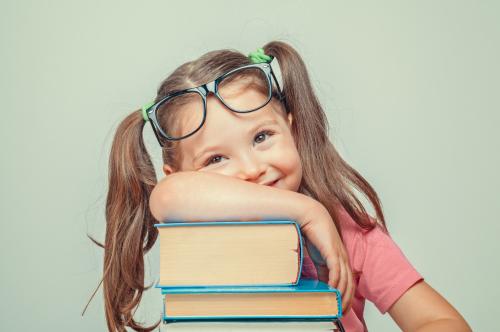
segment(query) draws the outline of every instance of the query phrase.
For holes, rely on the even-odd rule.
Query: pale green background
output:
[[[128,113],[154,98],[159,82],[179,65],[215,48],[235,48],[247,53],[276,38],[289,42],[301,53],[309,69],[314,86],[330,120],[332,139],[344,157],[376,188],[382,201],[392,236],[420,273],[461,312],[476,331],[491,331],[497,328],[499,291],[500,181],[499,132],[500,56],[499,1],[384,1],[380,2],[278,1],[29,1],[3,0],[0,5],[1,47],[0,57],[1,143],[1,273],[0,330],[75,331],[105,331],[101,290],[82,319],[80,313],[101,276],[102,252],[85,237],[88,232],[103,240],[108,155],[115,127]],[[371,331],[398,331],[389,315],[382,316],[368,301],[364,316]],[[157,289],[147,293],[136,317],[151,322],[160,316],[161,298]],[[144,134],[160,175],[160,151],[148,125]],[[156,279],[158,254],[156,246],[148,259],[148,281]]]

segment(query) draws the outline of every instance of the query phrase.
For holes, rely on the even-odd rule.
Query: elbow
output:
[[[177,184],[179,181],[177,173],[173,173],[159,181],[152,191],[149,200],[149,208],[153,217],[160,222],[165,222],[168,218],[171,211],[168,209],[174,205],[175,196]]]
[[[165,219],[164,212],[164,208],[163,208],[166,204],[163,203],[164,199],[162,192],[159,188],[159,187],[158,183],[153,189],[150,196],[149,201],[149,208],[152,215],[158,222],[163,222],[161,221]]]

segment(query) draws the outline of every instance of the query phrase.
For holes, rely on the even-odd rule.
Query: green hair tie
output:
[[[272,58],[271,56],[265,54],[263,48],[258,48],[256,51],[249,53],[248,57],[252,63],[257,63],[268,62],[273,59]]]
[[[154,101],[146,104],[142,107],[142,115],[145,122],[149,121],[149,118],[147,114],[147,110],[153,105],[156,103]]]

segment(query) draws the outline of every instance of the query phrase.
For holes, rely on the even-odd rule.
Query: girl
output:
[[[248,56],[232,50],[213,51],[181,66],[162,82],[154,102],[126,117],[118,127],[111,149],[109,184],[106,209],[107,228],[106,232],[103,282],[107,323],[110,331],[125,331],[125,325],[139,331],[150,331],[158,325],[143,327],[134,320],[133,313],[139,303],[144,289],[144,255],[154,244],[158,233],[153,226],[157,221],[180,220],[186,221],[292,219],[299,223],[307,245],[302,277],[318,278],[339,289],[342,295],[343,311],[342,323],[347,331],[367,331],[363,313],[365,299],[372,301],[382,313],[388,312],[401,329],[412,331],[471,331],[464,319],[443,297],[429,286],[406,258],[388,234],[377,193],[364,178],[344,161],[328,139],[326,117],[312,89],[305,66],[297,52],[286,43],[274,41]],[[143,125],[149,121],[162,148],[165,178],[157,183],[154,169],[142,139]],[[353,186],[368,197],[376,212],[376,218],[370,216],[352,191]],[[278,62],[281,69],[282,88],[273,70]]]

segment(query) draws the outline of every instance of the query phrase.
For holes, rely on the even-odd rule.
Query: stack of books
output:
[[[341,298],[338,290],[320,281],[300,278],[303,259],[303,243],[299,225],[293,221],[280,221],[233,222],[180,222],[156,224],[159,232],[160,252],[160,278],[156,287],[161,289],[163,296],[163,326],[169,331],[331,331],[335,324],[342,332],[341,317]]]

